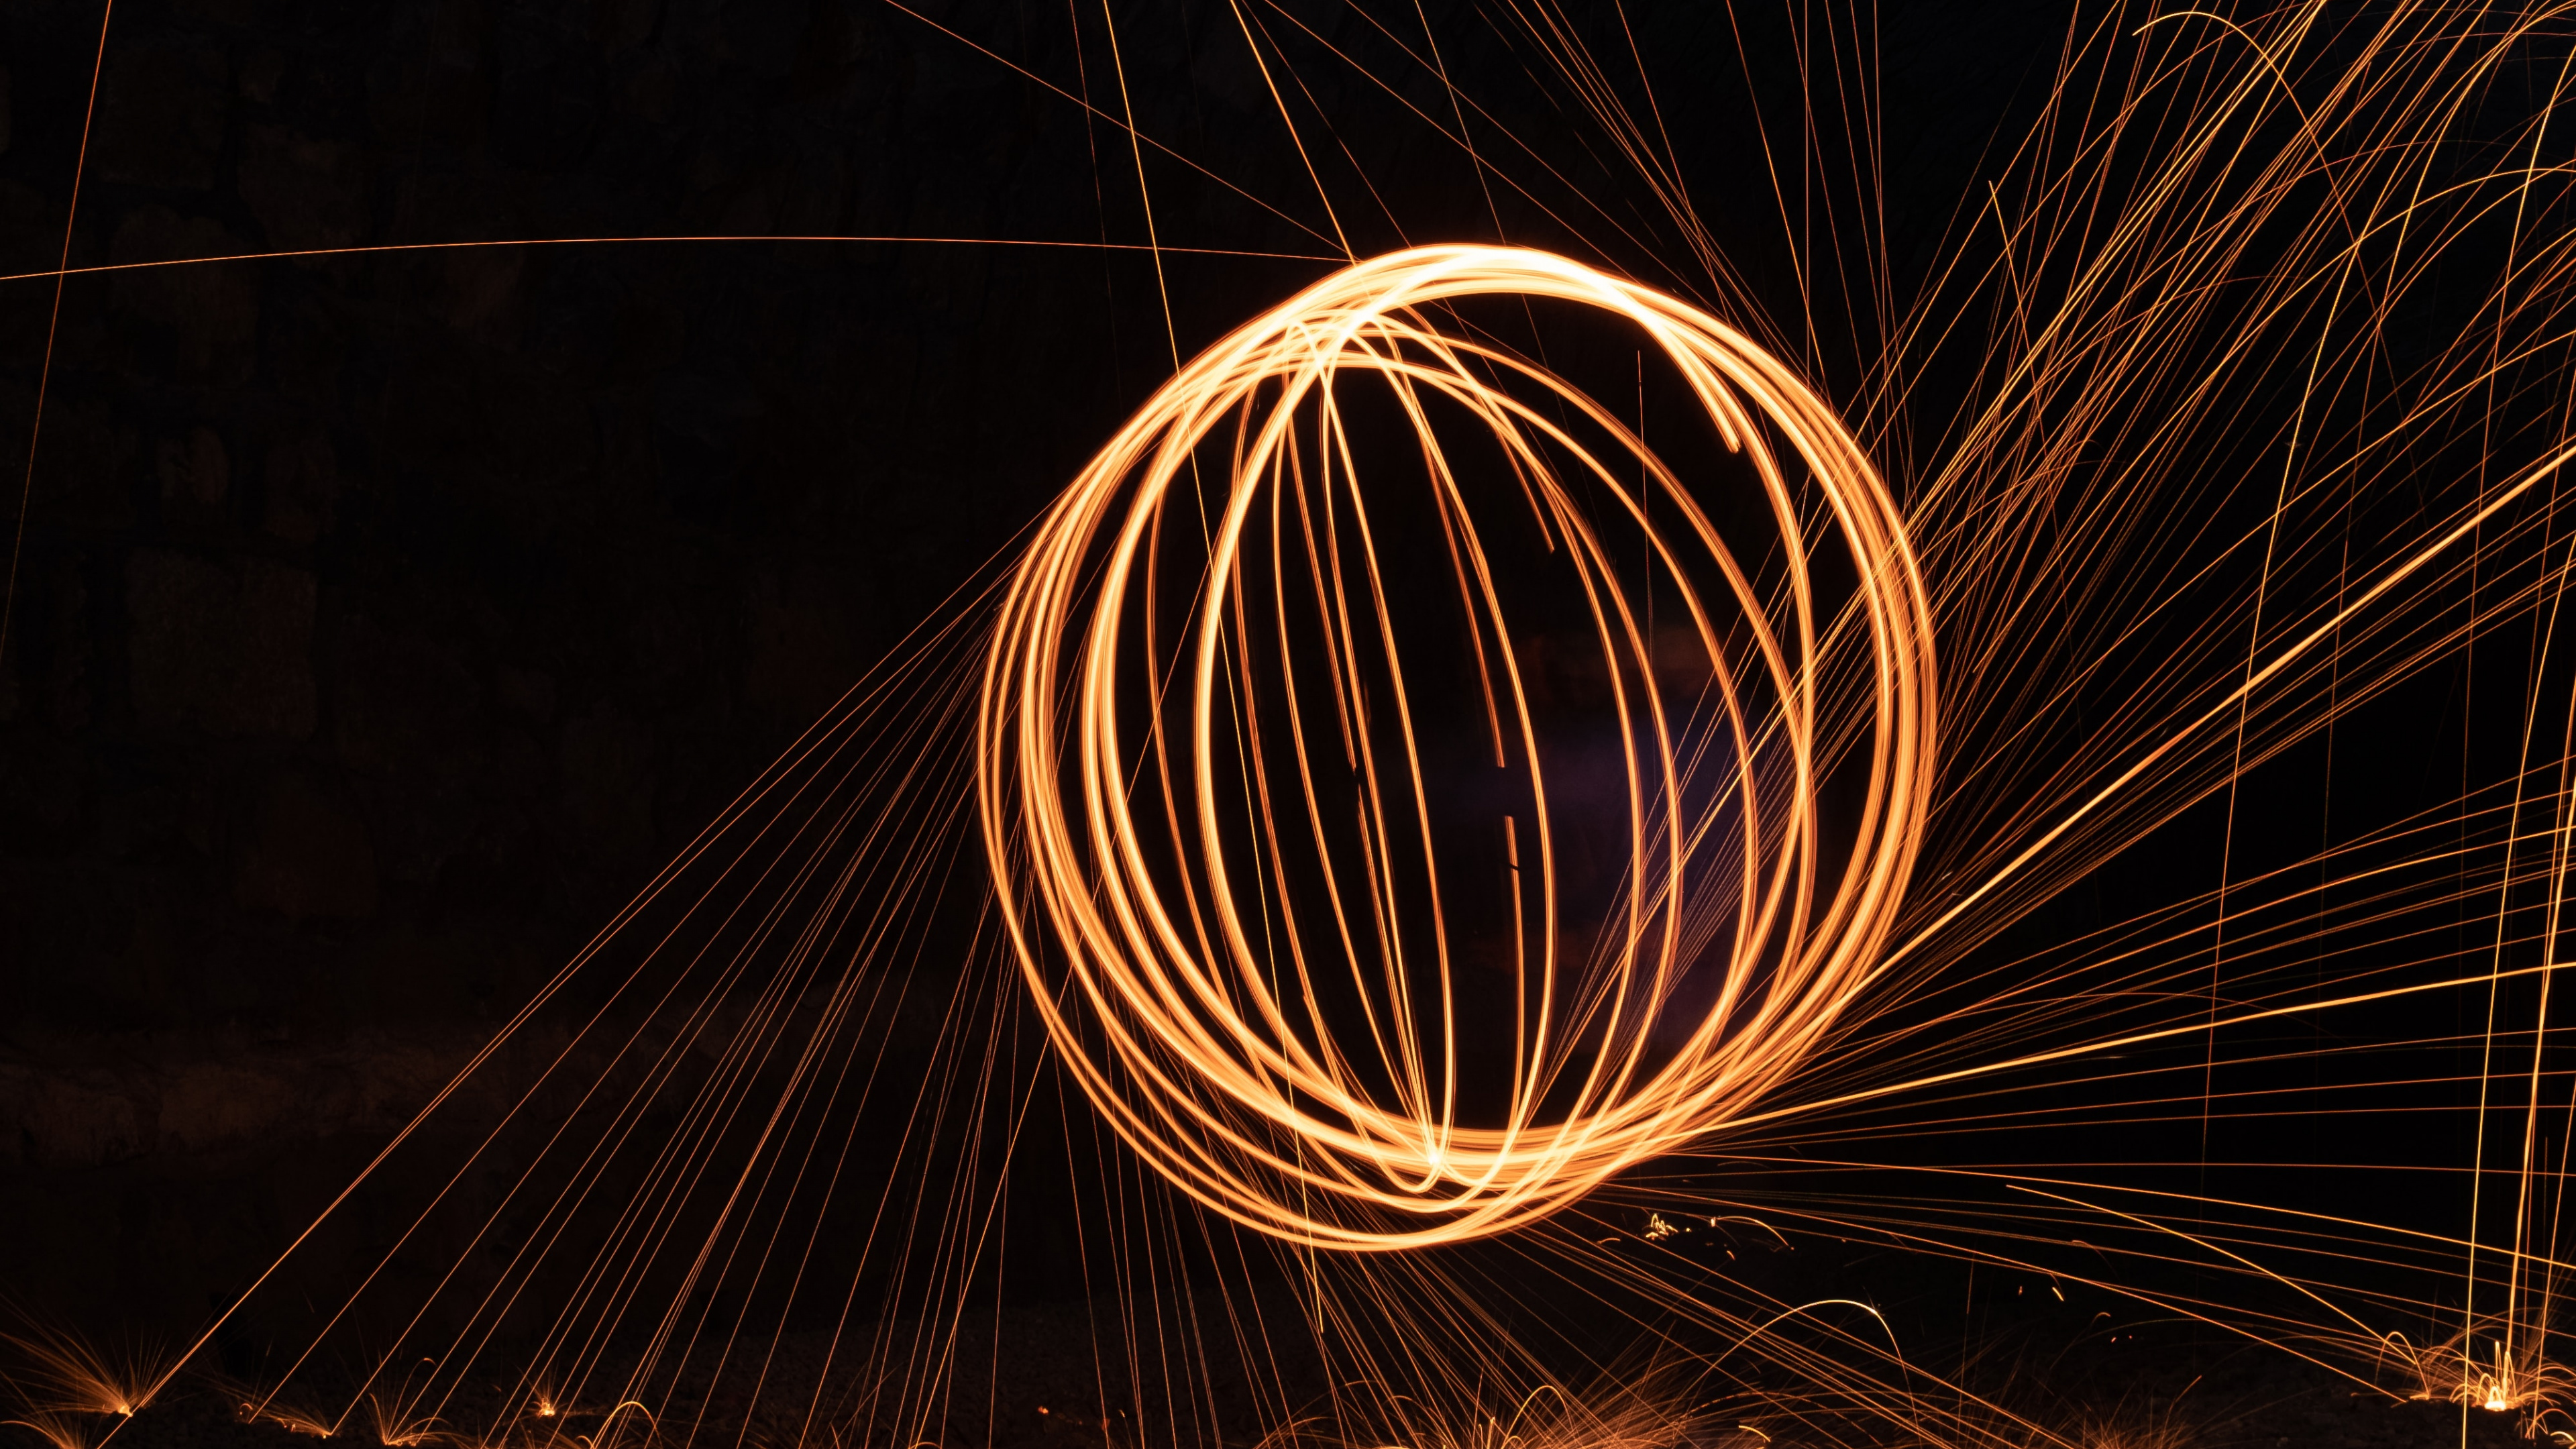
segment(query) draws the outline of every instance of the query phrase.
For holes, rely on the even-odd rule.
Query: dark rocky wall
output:
[[[298,1223],[342,1171],[781,745],[1006,542],[1169,362],[1152,261],[1135,253],[766,240],[510,246],[214,263],[0,282],[0,488],[13,495],[45,389],[0,679],[0,1223],[0,1288],[80,1317],[186,1322]],[[299,3],[295,0],[127,0],[114,9],[69,254],[74,267],[309,248],[573,237],[843,235],[1143,241],[1126,144],[1064,98],[897,8],[857,0]],[[1316,253],[1322,215],[1222,8],[1124,7],[1121,64],[1149,131],[1223,168],[1227,186],[1149,157],[1163,242]],[[101,12],[88,0],[0,0],[0,273],[50,270],[62,242]],[[1886,72],[1915,123],[1893,127],[1897,257],[1925,255],[2028,57],[1986,45],[2003,17],[1921,9]],[[1412,240],[1485,234],[1486,187],[1406,109],[1440,99],[1417,71],[1401,104],[1320,62],[1309,77]],[[1696,5],[1643,16],[1686,152],[1725,188],[1754,177],[1739,67]],[[1319,272],[1314,262],[1172,257],[1165,272],[1183,350]],[[948,18],[1014,61],[1116,108],[1098,24],[1078,57],[1059,11],[988,6]],[[1394,225],[1343,177],[1361,246],[1395,245]],[[1577,171],[1581,140],[1534,108],[1516,120]],[[1490,29],[1454,5],[1434,8],[1467,67]],[[1542,212],[1505,194],[1516,237],[1563,241]],[[1342,12],[1324,34],[1356,51],[1384,39]],[[114,1305],[89,1301],[102,1261],[120,1264]],[[1475,80],[1519,84],[1500,50]]]

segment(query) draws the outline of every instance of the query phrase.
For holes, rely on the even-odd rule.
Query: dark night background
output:
[[[63,289],[0,688],[0,1293],[98,1329],[192,1330],[642,881],[846,687],[996,554],[1170,366],[1152,262],[1136,252],[826,241],[666,242],[411,251],[74,276]],[[70,253],[73,266],[300,248],[568,237],[842,235],[1143,241],[1124,134],[920,18],[870,0],[384,0],[125,0],[114,11]],[[1224,5],[1119,5],[1120,54],[1141,129],[1222,174],[1240,193],[1149,151],[1157,227],[1166,245],[1322,254],[1321,213]],[[2059,5],[1916,3],[1884,6],[1879,25],[1891,266],[1919,272],[2062,40]],[[92,0],[0,0],[0,274],[54,267],[101,17]],[[1326,154],[1359,249],[1493,234],[1477,172],[1405,109],[1448,104],[1420,73],[1390,64],[1404,99],[1329,65],[1306,72],[1404,231]],[[1691,3],[1638,6],[1633,20],[1690,178],[1705,200],[1758,182],[1747,89],[1722,9]],[[924,12],[1116,113],[1100,17],[1031,2]],[[1182,353],[1322,272],[1314,260],[1170,255],[1164,264]],[[1470,3],[1429,5],[1462,84],[1580,180],[1605,175],[1569,127],[1554,127]],[[14,495],[43,368],[54,284],[0,282],[0,465]],[[1711,218],[1757,293],[1783,295],[1777,233],[1716,205]],[[2087,892],[2033,929],[2088,925],[2163,892],[2152,866]],[[1495,200],[1513,241],[1577,246],[1531,199]],[[1755,28],[1756,90],[1795,90],[1793,53]],[[1387,40],[1345,9],[1321,37],[1364,57]],[[1642,243],[1609,258],[1651,282],[1672,277]],[[346,1262],[384,1247],[381,1225],[351,1230]]]

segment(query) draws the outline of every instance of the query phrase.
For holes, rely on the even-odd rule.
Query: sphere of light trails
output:
[[[1119,1136],[1183,1192],[1227,1218],[1305,1245],[1401,1249],[1495,1233],[1555,1212],[1620,1170],[1717,1131],[1805,1061],[1867,982],[1896,914],[1921,833],[1934,761],[1934,667],[1926,592],[1892,498],[1832,409],[1748,337],[1680,301],[1546,252],[1445,245],[1372,258],[1325,279],[1205,350],[1126,423],[1042,519],[1004,587],[979,697],[977,802],[1002,921],[1058,1057]],[[1457,832],[1437,828],[1389,575],[1420,576],[1422,552],[1384,560],[1350,413],[1363,381],[1393,401],[1421,452],[1406,487],[1428,488],[1500,765],[1515,762],[1529,808],[1512,831],[1511,985],[1462,966],[1441,869]],[[1561,946],[1559,850],[1534,712],[1493,542],[1510,526],[1533,527],[1583,602],[1620,732],[1627,860],[1594,950]],[[1697,494],[1609,407],[1461,320],[1474,298],[1598,310],[1670,365],[1765,499],[1769,536],[1729,543]],[[1482,1122],[1462,1121],[1461,1053],[1502,1044],[1460,1039],[1462,1002],[1510,990],[1510,1068]],[[1829,861],[1816,796],[1829,768],[1867,783]],[[1678,610],[1697,694],[1675,688],[1644,591]],[[1649,552],[1642,586],[1615,562],[1630,537]]]

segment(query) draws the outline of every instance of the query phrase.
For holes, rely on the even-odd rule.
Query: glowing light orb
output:
[[[1003,922],[1060,1060],[1120,1136],[1183,1192],[1234,1221],[1304,1244],[1367,1251],[1498,1233],[1558,1210],[1620,1170],[1717,1131],[1797,1070],[1871,977],[1916,854],[1933,771],[1935,708],[1931,610],[1893,498],[1833,410],[1751,339],[1680,301],[1554,255],[1516,248],[1444,245],[1377,257],[1330,276],[1206,349],[1127,422],[1044,516],[1005,585],[979,696],[977,804]],[[1616,331],[1644,408],[1647,358],[1695,416],[1658,422],[1656,448],[1612,405],[1500,338],[1541,312],[1592,340]],[[1554,629],[1589,692],[1576,710],[1541,676],[1532,619]],[[1686,474],[1666,457],[1696,441],[1709,463]]]

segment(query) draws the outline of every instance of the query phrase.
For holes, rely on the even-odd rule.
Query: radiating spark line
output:
[[[69,266],[0,276],[0,283],[232,262],[490,248],[687,243],[703,244],[763,242],[794,243],[951,245],[1120,252],[1150,252],[1330,263],[1344,260],[1333,255],[1207,247],[1038,239],[895,235],[771,234],[702,234],[500,239],[378,244],[298,249]]]
[[[35,394],[19,508],[14,525],[5,586],[0,586],[0,654],[4,656],[13,618],[19,569],[32,500],[37,457],[60,317],[64,284],[79,208],[79,196],[86,169],[86,158],[113,11],[112,0],[104,0],[72,179]]]

